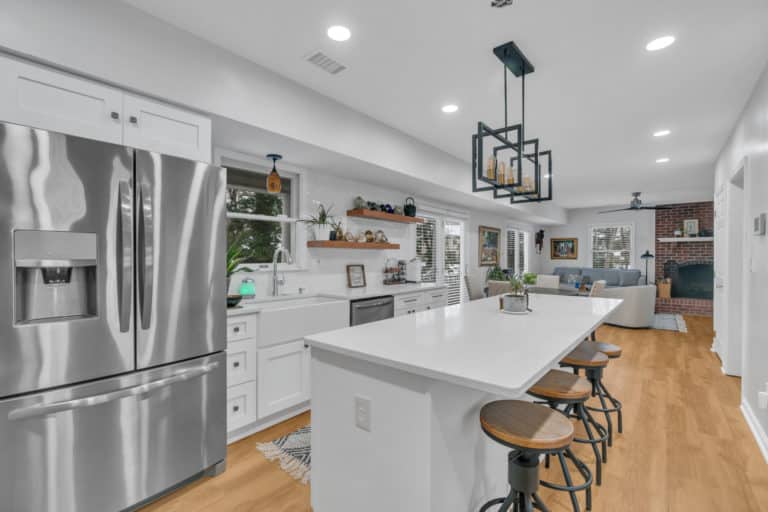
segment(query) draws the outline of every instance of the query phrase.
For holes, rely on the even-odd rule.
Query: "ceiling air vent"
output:
[[[328,73],[335,75],[346,69],[346,66],[329,57],[321,51],[313,52],[305,59],[309,62],[317,66]]]

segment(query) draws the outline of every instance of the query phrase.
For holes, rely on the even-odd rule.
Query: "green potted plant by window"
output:
[[[229,243],[227,250],[226,263],[226,284],[227,294],[229,295],[230,284],[232,275],[237,272],[252,272],[253,270],[248,267],[242,266],[247,258],[244,250],[242,238],[238,238]]]
[[[331,226],[334,220],[331,214],[334,206],[326,207],[323,203],[315,202],[317,205],[317,210],[315,214],[311,215],[307,218],[302,220],[308,227],[310,229],[309,234],[312,240],[326,241],[330,239],[330,234],[332,230],[335,231],[335,228]]]
[[[537,274],[535,273],[528,272],[523,274],[523,281],[526,286],[533,286],[536,284],[537,280]]]

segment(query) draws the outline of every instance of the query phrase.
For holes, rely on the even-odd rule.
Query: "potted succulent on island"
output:
[[[503,295],[502,300],[502,307],[505,312],[514,313],[527,313],[529,310],[529,298],[524,276],[522,277],[514,275],[509,275],[509,281],[510,289],[509,293]]]
[[[337,232],[336,231],[335,227],[331,227],[334,220],[331,214],[333,206],[327,207],[321,203],[317,202],[317,213],[308,217],[307,219],[301,220],[311,229],[309,230],[310,240],[326,241],[330,240],[330,235],[331,231]]]
[[[244,253],[242,239],[234,239],[228,246],[226,260],[226,287],[228,299],[228,307],[234,307],[239,303],[240,295],[233,296],[230,301],[229,289],[232,275],[237,272],[253,272],[253,270],[247,267],[241,265],[246,261],[246,257]]]

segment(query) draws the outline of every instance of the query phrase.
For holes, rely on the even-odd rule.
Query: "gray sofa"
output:
[[[619,269],[597,269],[586,267],[556,267],[552,274],[560,276],[560,284],[567,284],[569,275],[584,277],[589,277],[591,283],[600,280],[606,280],[606,287],[617,287],[634,286],[638,285],[641,275],[641,271],[632,269],[627,270]]]
[[[652,326],[654,320],[656,289],[655,285],[638,285],[642,273],[638,270],[599,269],[576,267],[556,267],[552,274],[560,276],[560,284],[567,284],[569,275],[577,275],[581,278],[589,276],[591,283],[600,280],[606,280],[606,289],[601,292],[599,296],[623,299],[623,303],[606,319],[606,323],[623,327],[636,328],[646,328]]]

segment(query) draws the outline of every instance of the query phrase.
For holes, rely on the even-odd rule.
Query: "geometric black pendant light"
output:
[[[535,68],[513,41],[497,47],[493,51],[504,67],[504,127],[495,129],[482,122],[478,122],[477,133],[472,135],[472,183],[474,192],[493,191],[495,198],[508,198],[512,204],[549,201],[553,199],[552,156],[551,150],[541,150],[538,138],[526,138],[525,119],[525,76],[534,72]],[[522,80],[522,121],[518,124],[508,125],[508,97],[507,78],[509,70]]]

